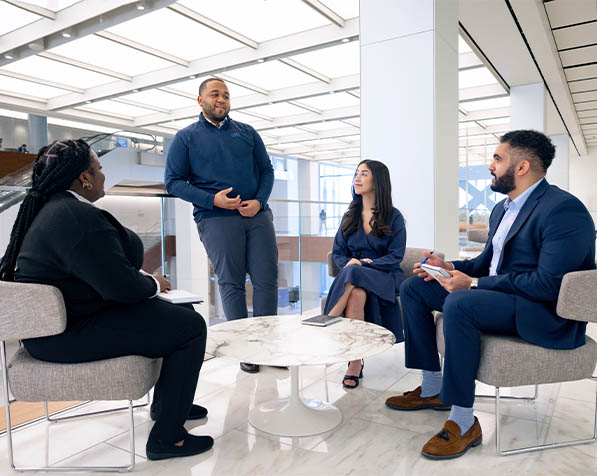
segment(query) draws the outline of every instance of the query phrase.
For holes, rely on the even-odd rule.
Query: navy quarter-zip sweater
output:
[[[176,135],[169,149],[165,171],[165,184],[168,192],[194,205],[194,218],[196,222],[208,217],[238,215],[238,211],[219,208],[213,205],[214,195],[221,190],[233,187],[229,197],[240,195],[241,200],[257,199],[261,204],[262,209],[267,209],[267,202],[273,186],[274,173],[271,161],[259,134],[249,125],[227,118],[219,128],[207,121],[201,112],[198,121],[179,131]]]

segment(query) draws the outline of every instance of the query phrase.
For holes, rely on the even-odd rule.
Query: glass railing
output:
[[[327,294],[332,281],[327,272],[327,255],[332,250],[333,240],[343,214],[349,203],[271,199],[269,203],[273,213],[279,254],[278,314],[297,314],[320,308],[322,296]],[[187,256],[176,256],[176,203],[178,199],[167,194],[153,191],[146,192],[112,191],[96,202],[97,206],[110,212],[125,226],[136,232],[143,240],[145,251],[144,270],[151,273],[157,272],[166,275],[174,287],[186,288],[186,281],[177,282],[184,263],[176,260],[188,260]],[[210,283],[205,293],[205,307],[202,313],[209,315],[210,325],[225,320],[217,279],[210,264],[206,271]],[[1,256],[5,249],[18,208],[17,203],[0,216]],[[6,192],[17,192],[24,195],[28,187],[0,186],[0,194]],[[246,285],[249,314],[252,315],[252,284],[248,275]],[[197,234],[196,229],[192,226],[190,233]]]

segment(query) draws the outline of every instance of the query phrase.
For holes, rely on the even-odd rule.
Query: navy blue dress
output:
[[[346,282],[350,282],[354,285],[367,290],[367,298],[365,308],[365,320],[380,325],[394,333],[397,343],[404,340],[402,319],[400,309],[396,299],[400,285],[403,279],[403,272],[400,266],[405,253],[406,243],[406,232],[404,220],[400,212],[394,208],[390,224],[392,231],[392,236],[375,237],[372,233],[366,234],[362,227],[345,239],[340,228],[335,237],[332,255],[335,263],[341,271],[333,282],[329,292],[324,312],[327,314],[335,305],[343,294]],[[360,259],[367,258],[371,259],[372,263],[362,262],[362,266],[356,265],[346,267],[346,263],[352,258]]]

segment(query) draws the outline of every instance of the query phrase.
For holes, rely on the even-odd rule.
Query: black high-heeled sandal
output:
[[[360,382],[359,379],[364,377],[363,376],[364,361],[365,360],[361,359],[361,367],[359,376],[346,375],[343,377],[342,384],[344,388],[351,389],[357,388]],[[345,381],[348,381],[346,380],[354,382],[355,384],[354,386],[350,385],[346,385]],[[350,366],[350,362],[349,361],[348,367]]]

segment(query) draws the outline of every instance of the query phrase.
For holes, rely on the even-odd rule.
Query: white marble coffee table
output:
[[[389,331],[375,324],[351,319],[345,319],[327,327],[304,326],[300,321],[306,316],[296,315],[285,315],[250,318],[224,322],[208,328],[207,345],[206,351],[211,354],[244,362],[270,366],[289,366],[291,376],[291,394],[289,398],[267,402],[256,406],[249,412],[249,422],[259,430],[280,436],[295,437],[311,436],[331,430],[341,423],[342,417],[340,410],[329,403],[317,400],[302,400],[299,395],[299,366],[330,364],[355,360],[377,354],[391,348],[395,341],[395,336]]]

